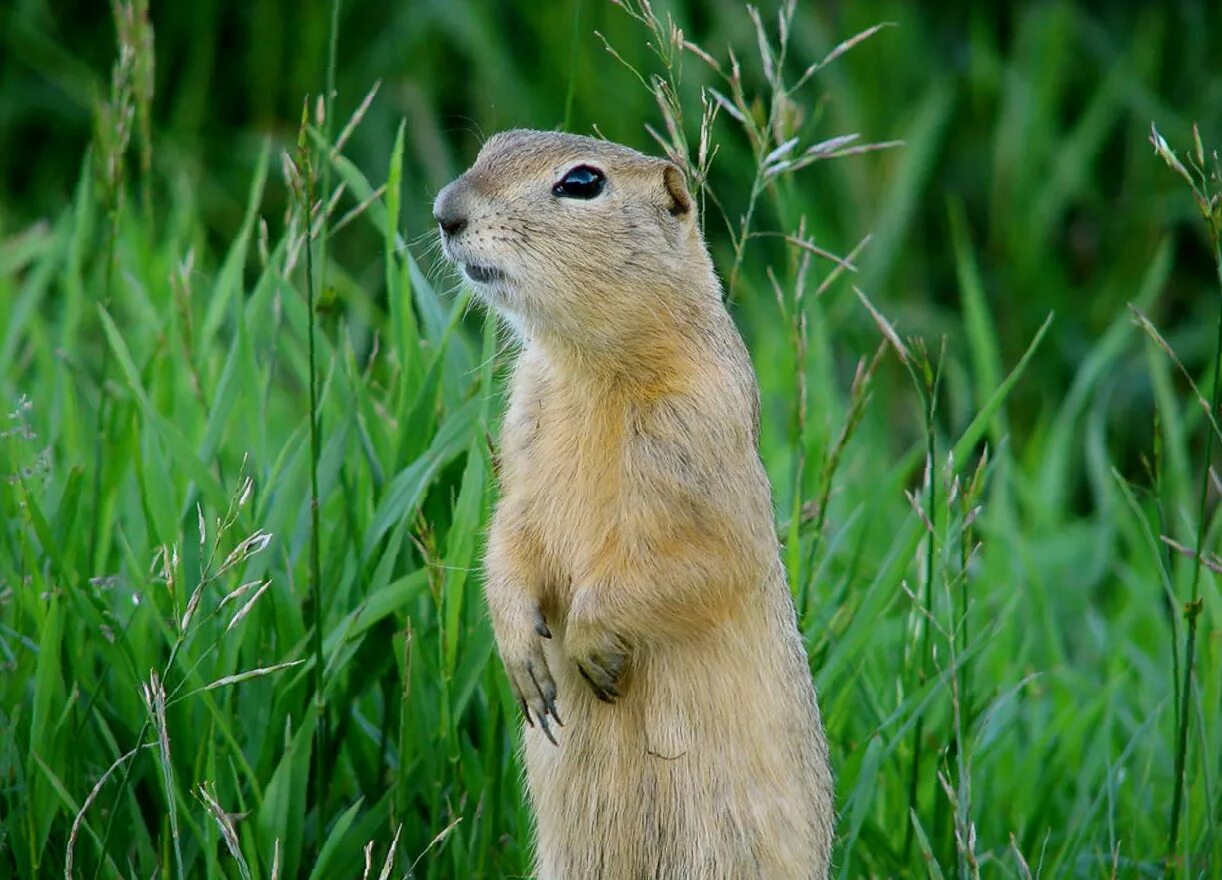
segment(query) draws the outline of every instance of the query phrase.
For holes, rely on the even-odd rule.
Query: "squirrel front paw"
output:
[[[629,651],[625,642],[615,634],[603,628],[571,619],[565,637],[565,650],[598,699],[607,703],[613,703],[621,696],[620,688],[628,665]]]
[[[557,689],[549,667],[543,647],[543,640],[553,637],[540,612],[532,629],[517,634],[513,640],[500,639],[500,650],[504,667],[514,693],[528,725],[533,727],[537,721],[542,733],[555,745],[557,741],[549,725],[549,715],[560,727],[564,727],[556,706]]]

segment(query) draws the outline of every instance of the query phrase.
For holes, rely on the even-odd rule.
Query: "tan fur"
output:
[[[757,453],[758,392],[747,353],[729,316],[688,195],[675,166],[608,142],[556,133],[512,131],[491,138],[470,170],[443,190],[435,204],[447,256],[480,279],[473,288],[514,326],[523,340],[501,438],[500,494],[486,553],[486,596],[504,667],[532,726],[524,731],[527,782],[537,821],[537,876],[542,880],[806,880],[826,877],[833,825],[832,779],[811,677],[777,550],[769,485]],[[581,163],[606,173],[606,190],[589,201],[556,197],[551,186]],[[602,702],[580,671],[588,673],[613,703]]]

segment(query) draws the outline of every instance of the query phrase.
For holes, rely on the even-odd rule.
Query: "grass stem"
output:
[[[315,736],[316,832],[316,845],[321,846],[325,807],[327,800],[327,720],[325,700],[323,641],[322,637],[323,615],[321,592],[320,529],[320,498],[318,476],[320,454],[319,439],[321,418],[318,400],[316,334],[316,295],[314,269],[311,214],[315,199],[315,183],[313,166],[303,138],[299,144],[298,159],[302,175],[305,195],[304,216],[304,237],[307,307],[310,471],[310,509],[311,525],[309,555],[309,577],[311,648],[314,661],[312,679],[314,705],[317,711]]]
[[[573,30],[571,38],[571,44],[569,64],[569,80],[565,100],[564,118],[561,130],[566,131],[572,131],[574,98],[576,93],[576,86],[579,52],[579,48],[582,44],[581,39],[581,16],[583,4],[583,0],[577,0],[573,5]]]
[[[106,433],[105,429],[108,397],[106,385],[109,371],[110,347],[103,345],[98,373],[98,399],[94,434],[95,448],[93,482],[94,516],[91,528],[90,553],[94,554],[90,561],[99,570],[104,566],[105,560],[101,553],[98,534],[102,501],[104,460]],[[106,239],[103,293],[101,307],[109,311],[111,307],[114,270],[119,221],[119,209],[116,201],[108,212],[110,221]]]
[[[923,686],[927,680],[927,665],[930,654],[936,546],[937,496],[935,416],[937,395],[941,372],[942,358],[934,369],[923,346],[913,346],[920,354],[920,377],[916,373],[917,367],[907,364],[921,397],[926,445],[926,538],[924,585],[922,607],[917,613],[922,629],[920,654],[917,659],[918,686]],[[916,815],[923,754],[924,712],[918,717],[914,726],[912,746],[913,756],[908,785],[908,806],[910,815]],[[906,827],[904,846],[904,858],[909,858],[914,838],[914,824],[910,822]]]
[[[1170,815],[1167,870],[1169,875],[1175,874],[1180,864],[1178,853],[1180,825],[1185,791],[1185,775],[1188,745],[1188,734],[1197,626],[1203,605],[1199,594],[1208,523],[1208,505],[1215,432],[1207,419],[1205,446],[1199,496],[1197,532],[1189,601],[1183,607],[1186,628],[1184,660],[1178,705],[1173,798]],[[1213,380],[1209,414],[1215,419],[1219,410],[1222,366],[1222,228],[1222,221],[1215,212],[1207,218],[1210,239],[1219,285],[1218,315],[1213,363]],[[1191,872],[1186,856],[1184,862],[1185,876]]]

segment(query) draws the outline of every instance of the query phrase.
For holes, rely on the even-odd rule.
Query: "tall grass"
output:
[[[240,60],[253,106],[274,107],[280,83],[310,110],[302,125],[195,155],[183,135],[211,111],[200,81],[214,30],[180,45],[167,12],[154,45],[189,75],[133,147],[121,125],[141,115],[135,92],[111,94],[67,203],[45,221],[15,228],[11,205],[0,209],[0,664],[0,874],[24,877],[520,877],[529,871],[529,826],[516,757],[518,721],[479,596],[478,559],[490,506],[506,350],[497,330],[428,258],[428,191],[469,160],[475,143],[446,147],[446,94],[495,110],[479,125],[574,123],[671,155],[689,168],[732,310],[752,349],[762,390],[761,451],[776,491],[778,528],[830,740],[838,787],[837,876],[1207,876],[1222,860],[1222,715],[1216,505],[1208,466],[1217,411],[1214,327],[1174,316],[1202,311],[1192,248],[1170,238],[1187,198],[1164,194],[1143,137],[1149,114],[1187,132],[1183,117],[1150,85],[1167,48],[1152,25],[1130,40],[1071,4],[1017,12],[1007,47],[973,14],[962,80],[930,69],[925,20],[905,8],[855,7],[834,25],[791,2],[760,10],[585,2],[572,17],[477,2],[390,11],[374,32],[346,3],[302,8],[294,52],[323,59],[312,76],[275,77],[277,4],[253,7],[263,50]],[[4,11],[7,46],[71,90],[75,70],[32,16]],[[531,67],[490,29],[493,21],[584,44]],[[1141,199],[1085,232],[1105,168]],[[142,210],[113,210],[135,187],[125,168],[138,166]],[[987,159],[985,185],[942,192]],[[413,84],[385,58],[437,68]],[[217,195],[239,167],[247,176],[240,198]],[[1095,90],[1078,91],[1082,66],[1100,68]],[[1133,140],[1144,148],[1117,164],[1111,150]],[[144,7],[120,5],[119,34]]]
[[[1190,714],[1195,693],[1195,665],[1198,627],[1203,608],[1201,594],[1202,574],[1208,564],[1221,573],[1215,554],[1208,556],[1206,539],[1210,528],[1210,492],[1217,478],[1213,470],[1213,454],[1222,385],[1222,173],[1216,151],[1208,164],[1198,128],[1193,126],[1194,148],[1188,158],[1191,174],[1153,126],[1150,139],[1156,152],[1188,185],[1206,228],[1209,248],[1216,268],[1219,286],[1217,334],[1210,366],[1212,388],[1208,400],[1192,387],[1207,417],[1202,430],[1205,438],[1200,477],[1194,545],[1188,551],[1192,558],[1189,598],[1183,604],[1185,639],[1182,681],[1177,692],[1174,784],[1168,838],[1169,874],[1181,868],[1191,873],[1194,860],[1190,853],[1186,859],[1179,856],[1179,836],[1184,800]],[[1179,360],[1143,315],[1140,322],[1179,367]],[[1167,535],[1161,535],[1163,541],[1180,550],[1184,547]],[[1211,838],[1217,832],[1211,823]]]

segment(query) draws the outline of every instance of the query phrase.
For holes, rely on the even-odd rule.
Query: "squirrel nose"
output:
[[[464,182],[461,178],[446,186],[438,195],[433,206],[433,216],[443,235],[448,238],[458,235],[468,224],[469,211],[464,203]]]
[[[467,219],[459,214],[449,213],[439,211],[434,214],[434,218],[443,233],[447,236],[455,236],[467,226]]]

